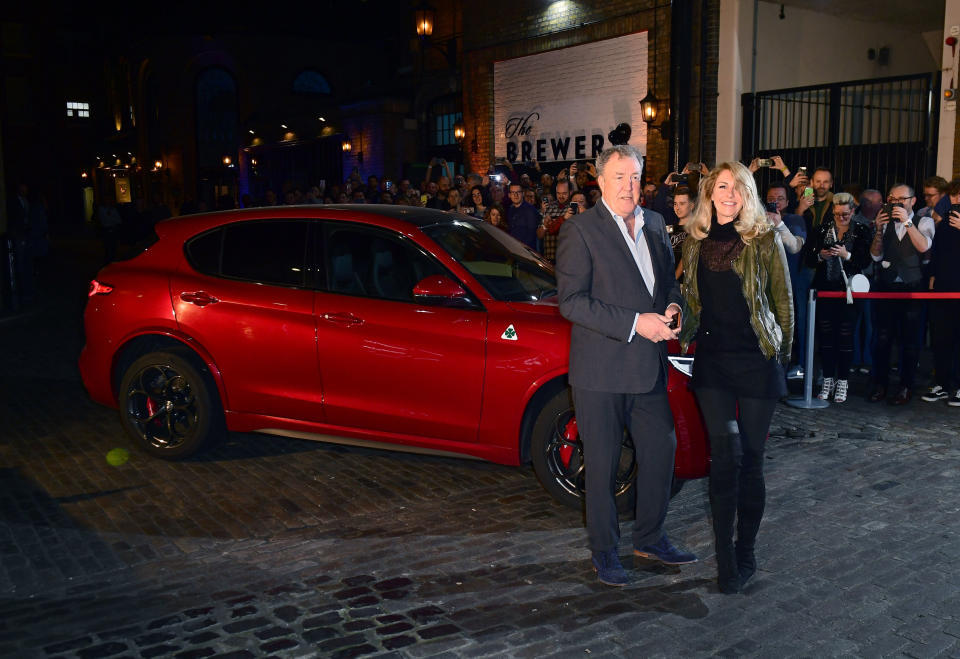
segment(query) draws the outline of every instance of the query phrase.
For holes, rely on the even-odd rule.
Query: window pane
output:
[[[223,246],[222,275],[263,283],[303,286],[305,277],[305,259],[309,221],[271,221],[239,223],[227,226]]]
[[[387,233],[362,231],[351,229],[336,229],[331,233],[329,243],[329,290],[336,293],[372,297],[396,301],[413,302],[413,288],[424,277],[440,274],[448,275],[444,268],[414,245]]]
[[[186,255],[192,267],[201,273],[213,275],[219,275],[220,269],[220,250],[223,230],[216,230],[200,236],[189,241],[186,247]]]

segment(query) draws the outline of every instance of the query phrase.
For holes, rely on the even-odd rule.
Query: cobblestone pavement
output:
[[[581,515],[553,503],[527,468],[343,447],[239,433],[200,458],[180,463],[161,463],[133,450],[129,461],[114,468],[104,458],[113,447],[130,447],[114,412],[89,402],[74,364],[81,345],[80,317],[90,266],[90,244],[74,239],[54,255],[64,274],[35,310],[0,322],[0,657],[259,657],[344,656],[450,657],[960,656],[960,522],[960,471],[957,432],[960,409],[915,401],[904,409],[869,405],[860,398],[819,412],[778,407],[767,460],[768,508],[758,547],[760,571],[743,595],[725,596],[717,592],[704,481],[691,482],[672,502],[666,528],[678,543],[699,553],[702,561],[676,570],[631,560],[626,519],[621,553],[636,580],[623,590],[600,586],[589,564]],[[856,381],[853,393],[865,393],[866,381]]]

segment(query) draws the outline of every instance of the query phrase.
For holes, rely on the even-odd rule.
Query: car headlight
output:
[[[671,365],[680,372],[689,377],[692,377],[694,360],[694,356],[683,356],[678,355],[674,356],[668,356],[668,360]]]

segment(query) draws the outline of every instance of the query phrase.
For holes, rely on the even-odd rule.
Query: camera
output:
[[[952,212],[956,212],[960,213],[960,204],[951,204],[949,211]]]
[[[774,166],[774,160],[767,158],[758,159],[758,167],[770,167]]]
[[[880,212],[885,213],[888,219],[893,219],[893,209],[897,207],[903,207],[902,204],[896,203],[884,203],[881,207]]]
[[[680,174],[674,178],[677,183],[684,184],[688,183],[689,179],[689,175],[687,174]]]
[[[386,180],[384,186],[386,190],[390,190],[392,187],[392,181],[388,180]]]
[[[579,203],[577,202],[570,202],[569,206],[570,206],[574,213],[579,213],[580,209],[579,208]]]
[[[502,175],[497,173],[495,174],[491,174],[489,178],[498,182],[502,180]]]
[[[779,213],[776,202],[766,202],[765,207],[767,212],[777,214]]]
[[[700,171],[699,163],[688,162],[684,168],[690,173],[695,173]]]

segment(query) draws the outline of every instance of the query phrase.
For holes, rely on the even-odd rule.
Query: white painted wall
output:
[[[938,60],[931,53],[922,32],[896,25],[861,21],[832,16],[792,6],[785,7],[785,20],[779,20],[780,4],[763,1],[759,3],[759,21],[757,83],[757,91],[783,88],[923,73],[936,70]],[[869,48],[879,49],[884,46],[890,48],[890,63],[884,66],[866,57]],[[753,0],[740,0],[752,16]],[[904,0],[903,11],[909,13],[912,2]],[[750,63],[745,61],[748,76]]]
[[[750,52],[752,36],[752,1],[738,0],[721,0],[720,7],[717,118],[717,151],[714,159],[715,163],[739,159],[741,148],[741,129],[742,125],[741,96],[744,91],[744,82],[750,73]],[[746,60],[744,60],[744,48],[746,48]]]
[[[957,165],[954,161],[954,146],[956,138],[956,125],[957,115],[956,102],[948,103],[943,100],[943,90],[950,87],[951,81],[956,85],[960,85],[958,63],[960,56],[960,43],[957,44],[955,51],[949,47],[941,40],[943,48],[942,57],[942,73],[941,94],[938,100],[941,105],[940,111],[939,136],[937,158],[937,174],[949,180],[954,179],[953,173],[957,170]],[[960,26],[960,0],[946,0],[944,20],[944,40],[950,35],[952,26]],[[956,35],[959,43],[960,35]]]

